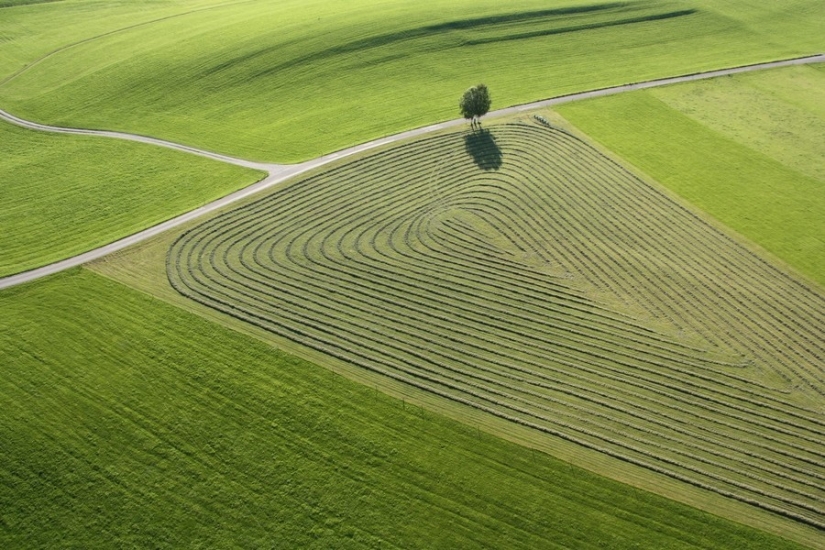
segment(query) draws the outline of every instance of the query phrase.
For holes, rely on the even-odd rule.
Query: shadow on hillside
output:
[[[464,136],[465,145],[465,149],[477,166],[486,171],[498,170],[502,166],[503,160],[502,153],[493,136],[488,130],[481,130],[470,133]]]
[[[362,52],[408,42],[417,39],[427,39],[459,32],[489,33],[501,28],[507,29],[513,26],[544,24],[558,24],[578,15],[608,13],[620,13],[634,9],[625,2],[611,2],[531,11],[514,12],[475,18],[459,19],[436,24],[404,29],[397,32],[377,35],[337,45],[278,63],[264,63],[265,67],[251,78],[275,74],[293,67],[299,67],[337,56]],[[258,50],[245,53],[209,69],[206,74],[215,72],[264,56],[282,56],[283,44],[271,45]],[[461,42],[467,39],[462,35]]]

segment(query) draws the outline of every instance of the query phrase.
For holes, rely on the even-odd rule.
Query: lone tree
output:
[[[471,126],[474,130],[481,127],[479,118],[487,113],[491,105],[491,100],[488,88],[485,84],[479,84],[466,90],[463,95],[459,103],[460,110],[464,118],[471,119]]]

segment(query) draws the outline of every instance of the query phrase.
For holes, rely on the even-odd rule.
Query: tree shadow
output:
[[[503,161],[501,149],[498,146],[492,134],[487,130],[473,131],[473,132],[464,136],[465,145],[465,149],[477,166],[486,171],[498,170],[502,165]]]

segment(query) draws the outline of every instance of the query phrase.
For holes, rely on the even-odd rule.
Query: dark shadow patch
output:
[[[0,8],[8,8],[35,4],[48,3],[58,2],[63,0],[0,0]]]
[[[374,67],[380,64],[393,62],[410,57],[410,54],[406,53],[399,54],[395,54],[389,55],[375,59],[371,59],[351,64],[346,67],[351,70]]]
[[[593,4],[560,8],[505,14],[485,17],[460,20],[422,27],[408,32],[415,32],[424,35],[434,34],[456,30],[470,30],[482,27],[494,26],[511,23],[524,22],[539,19],[596,12],[627,7],[624,2]]]
[[[474,131],[464,136],[465,148],[466,152],[471,156],[475,164],[483,170],[488,171],[498,170],[503,165],[503,155],[493,135],[487,130],[483,130],[478,131]]]
[[[349,54],[390,45],[404,41],[465,30],[479,30],[490,29],[502,25],[532,22],[568,16],[601,12],[611,10],[625,10],[629,9],[625,2],[610,2],[570,7],[511,13],[493,16],[458,20],[375,36],[342,44],[282,62],[256,74],[252,77],[264,76],[297,66],[345,54]],[[279,44],[241,55],[210,68],[205,74],[218,72],[280,50],[285,45]]]
[[[692,9],[675,11],[657,14],[652,14],[638,17],[573,26],[554,29],[549,29],[482,39],[470,40],[465,43],[468,45],[477,45],[516,40],[547,36],[591,30],[655,21],[670,19],[694,14],[698,10]]]
[[[411,40],[449,34],[461,31],[484,32],[494,32],[510,25],[534,24],[557,25],[567,17],[582,15],[601,15],[611,18],[606,20],[531,31],[475,38],[460,37],[460,42],[453,46],[478,45],[534,38],[678,18],[696,13],[697,9],[687,9],[662,13],[649,13],[632,17],[616,18],[642,9],[647,10],[646,4],[629,5],[623,2],[612,2],[571,7],[505,14],[494,16],[458,20],[374,36],[338,45],[283,61],[275,60],[274,64],[250,74],[246,78],[265,77],[300,66],[348,55],[360,53]],[[244,53],[204,70],[203,77],[239,66],[248,64],[254,60],[276,54],[287,46],[298,46],[299,41],[287,44],[279,44]],[[398,59],[409,54],[405,52],[400,54],[390,54],[378,59],[369,59],[358,62],[351,68],[358,68]]]

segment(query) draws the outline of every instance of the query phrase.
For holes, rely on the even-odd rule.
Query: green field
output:
[[[774,2],[720,2],[716,0],[615,2],[523,0],[504,3],[492,0],[409,0],[389,2],[375,0],[258,2],[241,1],[110,2],[103,0],[71,0],[5,10],[0,23],[0,105],[20,116],[65,125],[126,130],[256,159],[293,161],[436,120],[457,117],[457,98],[467,86],[482,80],[490,86],[496,107],[580,90],[700,70],[802,55],[825,50],[825,4],[817,0]]]
[[[325,548],[709,548],[777,550],[799,548],[791,543],[589,473],[574,466],[413,407],[148,296],[88,272],[76,270],[35,284],[0,293],[0,353],[4,358],[0,389],[0,544],[5,548],[220,547]]]
[[[0,121],[0,182],[0,276],[16,273],[75,255],[134,233],[250,184],[261,178],[261,173],[153,146],[91,137],[56,135],[21,129]]]
[[[825,285],[825,132],[825,67],[820,65],[776,70],[663,88],[566,105],[559,108],[559,112],[578,127],[655,179],[819,283]]]
[[[282,186],[78,269],[0,293],[0,548],[738,548],[823,548],[825,531],[825,64],[742,75],[570,104],[551,111],[484,122],[485,131],[446,130],[314,170]],[[294,162],[402,130],[457,117],[457,98],[470,84],[487,83],[496,108],[577,91],[825,51],[824,1],[594,0],[282,0],[0,0],[0,108],[36,122],[133,132],[256,160]],[[0,276],[38,267],[131,234],[257,181],[262,173],[144,144],[34,132],[0,122]]]
[[[819,412],[825,403],[825,382],[821,368],[825,337],[825,294],[778,268],[688,207],[641,180],[574,135],[532,121],[492,126],[486,133],[448,133],[347,163],[215,218],[182,234],[169,251],[167,264],[170,283],[185,296],[315,351],[493,419],[532,430],[533,438],[572,443],[662,476],[819,529],[825,528],[825,448],[825,424]]]

